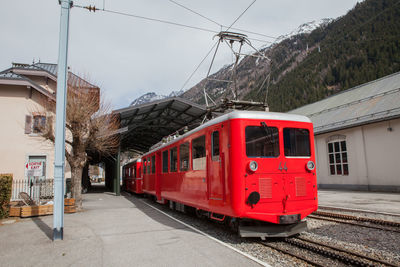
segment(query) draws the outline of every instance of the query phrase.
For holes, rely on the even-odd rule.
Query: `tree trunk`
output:
[[[82,209],[82,185],[81,187],[82,179],[82,168],[73,166],[71,164],[71,187],[72,197],[75,198],[76,207],[77,211],[83,210]]]

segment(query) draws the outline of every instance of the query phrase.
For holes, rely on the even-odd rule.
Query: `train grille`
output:
[[[272,179],[270,178],[260,178],[259,181],[259,188],[260,198],[272,198]]]
[[[303,177],[296,177],[295,180],[296,192],[296,196],[299,197],[306,196],[307,191],[306,188],[306,179]]]

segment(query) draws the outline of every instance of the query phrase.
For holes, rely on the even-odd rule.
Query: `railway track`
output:
[[[399,267],[400,265],[396,265],[389,262],[351,251],[345,250],[345,249],[329,245],[316,241],[301,237],[297,237],[293,238],[286,238],[282,240],[287,246],[280,246],[270,242],[262,241],[261,244],[265,246],[301,260],[311,265],[321,267],[326,265],[326,263],[314,257],[308,257],[303,253],[297,249],[294,250],[293,247],[313,253],[329,259],[339,261],[347,265],[356,266],[384,266]]]
[[[344,214],[334,213],[330,212],[316,211],[307,217],[313,219],[331,221],[339,223],[343,223],[357,226],[394,232],[400,232],[400,223],[398,222],[384,220],[365,217],[356,216]],[[364,224],[368,222],[370,224]],[[389,226],[391,228],[385,228]]]

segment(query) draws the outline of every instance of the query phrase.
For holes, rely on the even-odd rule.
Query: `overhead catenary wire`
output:
[[[162,23],[180,27],[192,29],[215,34],[219,33],[219,31],[212,30],[207,28],[190,25],[185,24],[166,20],[154,18],[138,15],[131,13],[129,13],[118,11],[107,9],[100,9],[90,5],[88,6],[74,5],[74,7],[85,9],[95,12],[96,11],[100,11],[113,14],[131,17],[144,20]],[[272,41],[264,40],[256,38],[249,38],[250,40],[265,43],[273,43]]]
[[[197,15],[213,23],[222,28],[228,28],[228,26],[222,24],[196,11],[178,2],[173,0],[168,0],[171,2]],[[249,33],[256,35],[265,37],[273,39],[278,39],[278,37],[276,37],[264,34],[246,30],[238,28],[231,27],[232,30],[237,30],[242,32]]]
[[[194,71],[193,71],[189,77],[185,82],[182,87],[181,90],[183,90],[187,84],[197,71],[200,67],[210,54],[218,43],[219,43],[219,39],[211,48],[207,53],[206,55],[197,66]]]
[[[194,11],[194,10],[187,7],[173,0],[168,0],[171,2],[191,12],[211,22],[219,26],[223,26],[222,25],[214,20],[211,19],[203,15],[198,12]]]
[[[226,30],[227,31],[229,31],[230,28],[243,16],[246,12],[257,0],[253,0],[253,2],[239,15]]]

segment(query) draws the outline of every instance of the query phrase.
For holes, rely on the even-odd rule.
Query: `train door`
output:
[[[294,210],[299,208],[292,205],[302,205],[301,200],[315,199],[316,195],[315,159],[314,155],[312,153],[313,149],[312,134],[309,129],[301,127],[295,127],[298,125],[288,125],[288,127],[283,128],[283,145],[285,158],[284,159],[285,187],[289,202],[295,200],[291,205]]]
[[[219,127],[213,130],[210,134],[210,138],[211,142],[209,144],[210,149],[210,153],[208,159],[207,170],[209,186],[209,193],[210,199],[215,200],[223,200],[223,192],[224,178],[222,174],[222,158],[220,146],[221,142],[220,143],[221,133],[220,129]]]

